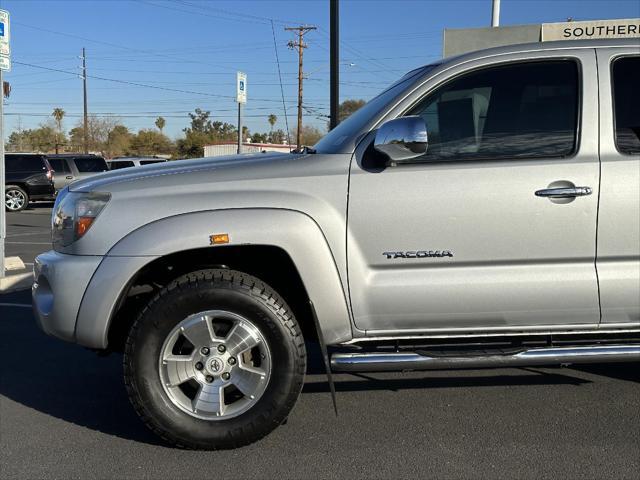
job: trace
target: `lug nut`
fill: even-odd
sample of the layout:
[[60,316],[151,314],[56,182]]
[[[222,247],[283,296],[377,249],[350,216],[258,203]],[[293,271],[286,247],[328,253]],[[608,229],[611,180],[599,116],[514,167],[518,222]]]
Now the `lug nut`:
[[229,380],[230,378],[230,373],[226,372],[222,374],[222,379],[225,380]]
[[220,353],[224,353],[226,350],[226,349],[225,345],[221,344],[219,345],[218,345],[217,349]]
[[196,370],[202,370],[204,366],[203,365],[201,362],[197,362],[195,365]]
[[210,349],[207,347],[203,347],[201,350],[202,355],[206,355],[205,356],[209,354],[210,353]]
[[208,383],[212,383],[214,381],[214,377],[210,375],[208,375],[206,376],[206,380]]
[[228,360],[228,364],[231,365],[235,365],[236,363],[236,358],[234,357],[230,357]]

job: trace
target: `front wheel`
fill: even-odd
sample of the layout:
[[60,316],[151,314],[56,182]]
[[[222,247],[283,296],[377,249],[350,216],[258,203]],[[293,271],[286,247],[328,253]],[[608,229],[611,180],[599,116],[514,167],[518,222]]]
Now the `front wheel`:
[[5,189],[5,206],[6,210],[14,212],[22,211],[28,206],[29,200],[28,195],[25,190],[20,187],[16,185],[7,185]]
[[132,404],[144,422],[156,433],[174,445],[187,448],[210,449],[234,448],[260,439],[284,421],[297,400],[303,384],[306,362],[306,353],[301,332],[293,314],[286,304],[269,286],[252,276],[232,270],[206,270],[185,275],[164,288],[147,306],[132,326],[125,349],[124,365],[125,381]]

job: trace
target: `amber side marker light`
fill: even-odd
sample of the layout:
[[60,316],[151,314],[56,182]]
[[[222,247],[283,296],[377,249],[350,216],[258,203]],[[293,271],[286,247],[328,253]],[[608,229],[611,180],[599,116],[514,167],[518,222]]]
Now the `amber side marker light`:
[[229,243],[229,236],[226,232],[222,234],[218,234],[210,235],[209,240],[210,238],[210,244],[212,245],[225,244]]
[[77,238],[81,238],[89,229],[96,217],[79,217],[76,222],[76,232]]

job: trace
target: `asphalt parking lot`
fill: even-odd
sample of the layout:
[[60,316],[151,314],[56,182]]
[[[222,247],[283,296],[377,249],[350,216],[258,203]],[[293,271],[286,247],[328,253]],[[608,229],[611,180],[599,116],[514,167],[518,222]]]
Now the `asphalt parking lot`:
[[[0,350],[2,368],[0,382],[0,470],[2,478],[349,478],[612,478],[638,478],[640,470],[640,364],[603,365],[574,368],[537,368],[359,375],[337,375],[339,417],[334,417],[327,385],[315,360],[299,401],[287,423],[259,443],[234,451],[214,452],[183,451],[167,447],[143,426],[128,403],[121,377],[121,357],[117,355],[102,358],[82,348],[47,337],[36,328],[31,311],[29,291],[0,296]],[[41,205],[21,213],[8,215],[7,255],[19,255],[30,265],[37,253],[48,249],[48,228],[50,205]]]

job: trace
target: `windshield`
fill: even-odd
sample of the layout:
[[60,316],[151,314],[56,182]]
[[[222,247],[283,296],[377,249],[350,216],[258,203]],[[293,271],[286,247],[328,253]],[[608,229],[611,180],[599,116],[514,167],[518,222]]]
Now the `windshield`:
[[322,138],[313,148],[319,153],[337,153],[356,135],[378,114],[395,98],[403,92],[414,81],[417,76],[425,73],[434,68],[436,64],[419,68],[408,73],[377,96],[368,102],[357,111]]

